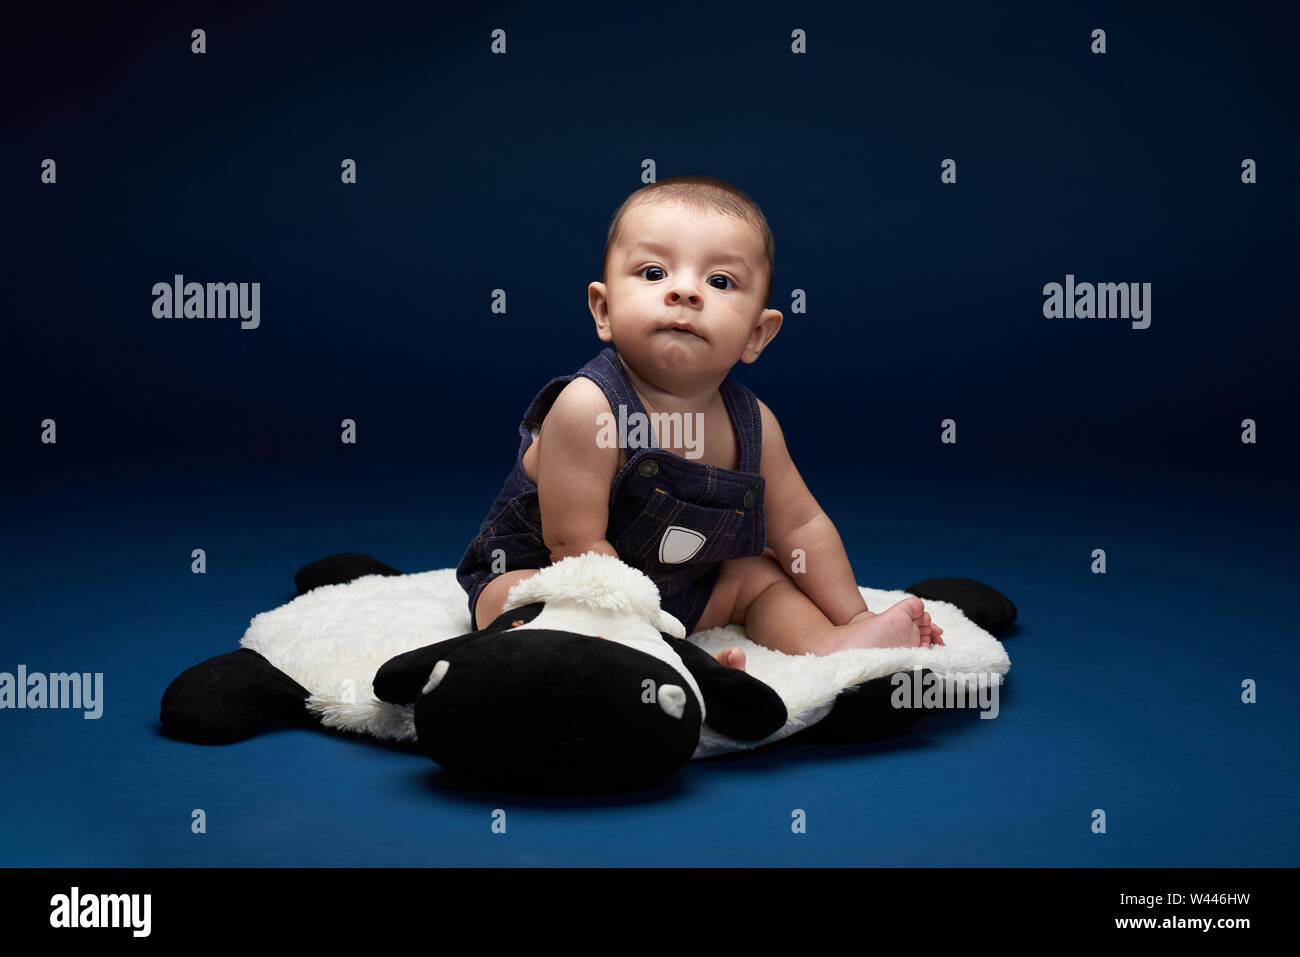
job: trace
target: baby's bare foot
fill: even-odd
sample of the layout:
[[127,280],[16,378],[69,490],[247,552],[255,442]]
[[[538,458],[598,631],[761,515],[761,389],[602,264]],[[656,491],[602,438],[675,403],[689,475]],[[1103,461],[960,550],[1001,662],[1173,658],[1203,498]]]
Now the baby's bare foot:
[[837,651],[850,648],[929,647],[941,631],[931,624],[920,598],[910,597],[900,601],[885,611],[874,615],[864,615],[837,629],[837,637],[830,651]]
[[712,655],[719,663],[727,667],[734,668],[741,671],[745,671],[746,658],[744,652],[738,647],[731,647]]

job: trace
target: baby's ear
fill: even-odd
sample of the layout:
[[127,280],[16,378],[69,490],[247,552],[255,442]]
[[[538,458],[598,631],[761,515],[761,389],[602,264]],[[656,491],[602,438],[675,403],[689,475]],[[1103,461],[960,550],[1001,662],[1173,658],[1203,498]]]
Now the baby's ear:
[[686,631],[683,624],[673,615],[661,609],[659,615],[657,630],[683,640],[686,636]]

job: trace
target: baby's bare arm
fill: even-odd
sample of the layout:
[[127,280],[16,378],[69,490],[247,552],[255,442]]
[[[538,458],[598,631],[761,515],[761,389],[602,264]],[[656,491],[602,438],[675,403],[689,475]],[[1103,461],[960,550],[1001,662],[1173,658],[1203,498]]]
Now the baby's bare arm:
[[[834,625],[841,625],[867,610],[838,532],[805,485],[789,454],[779,424],[769,408],[759,400],[763,435],[760,472],[764,479],[764,516],[767,538],[782,566],[801,590],[810,598]],[[793,553],[798,548],[803,554],[802,571],[796,566]]]
[[592,550],[617,557],[617,552],[606,540],[610,487],[617,468],[619,451],[616,447],[600,448],[596,442],[599,414],[610,413],[609,402],[598,385],[584,376],[578,376],[561,391],[545,418],[539,438],[537,483],[544,541],[549,549],[552,562]]

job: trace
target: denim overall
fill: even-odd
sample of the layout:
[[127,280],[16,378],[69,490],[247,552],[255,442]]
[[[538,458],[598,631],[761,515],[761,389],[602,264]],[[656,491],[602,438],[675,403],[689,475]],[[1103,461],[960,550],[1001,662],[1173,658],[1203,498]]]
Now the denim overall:
[[[659,587],[662,608],[677,617],[691,634],[704,611],[724,560],[762,554],[765,547],[764,480],[759,473],[762,435],[759,405],[752,392],[727,376],[719,389],[735,432],[740,456],[736,472],[688,459],[658,448],[652,427],[647,429],[649,448],[626,448],[628,458],[611,483],[606,539],[625,563],[646,573]],[[617,420],[622,403],[630,420],[633,412],[646,413],[614,349],[610,346],[572,375],[554,378],[535,396],[520,425],[521,441],[515,464],[457,568],[457,579],[468,595],[472,630],[479,630],[474,612],[481,589],[502,571],[492,569],[493,550],[502,549],[504,570],[544,567],[552,563],[542,535],[537,487],[524,470],[522,460],[559,392],[577,375],[587,376],[601,387]]]

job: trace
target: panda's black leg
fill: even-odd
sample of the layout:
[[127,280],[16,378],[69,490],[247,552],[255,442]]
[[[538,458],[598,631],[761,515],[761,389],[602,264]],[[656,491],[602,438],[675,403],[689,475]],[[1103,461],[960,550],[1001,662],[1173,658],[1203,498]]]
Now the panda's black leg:
[[208,744],[230,743],[248,738],[279,725],[312,725],[316,723],[304,709],[308,691],[272,665],[261,655],[247,647],[211,658],[186,670],[169,685],[161,699],[160,718],[168,735],[184,740]]
[[[847,688],[838,695],[831,712],[823,719],[797,735],[799,741],[827,744],[839,744],[870,741],[898,734],[928,713],[922,707],[900,708],[894,706],[894,693],[898,685],[893,674],[875,678]],[[921,681],[930,673],[929,669],[922,669],[920,677]],[[912,680],[910,672],[902,672],[908,679]]]
[[720,733],[738,740],[758,740],[773,734],[785,725],[788,715],[782,699],[770,686],[742,671],[724,666],[702,649],[687,640],[676,638],[661,632],[662,636],[680,657],[695,679],[705,700],[707,725]]
[[323,585],[343,584],[364,576],[376,574],[395,576],[405,574],[370,556],[359,553],[339,553],[322,558],[303,566],[294,574],[294,581],[300,595]]
[[1007,630],[1017,618],[1017,608],[1009,598],[991,586],[973,579],[957,577],[927,578],[908,587],[903,590],[920,598],[943,601],[956,605],[973,623],[994,636],[999,636]]

